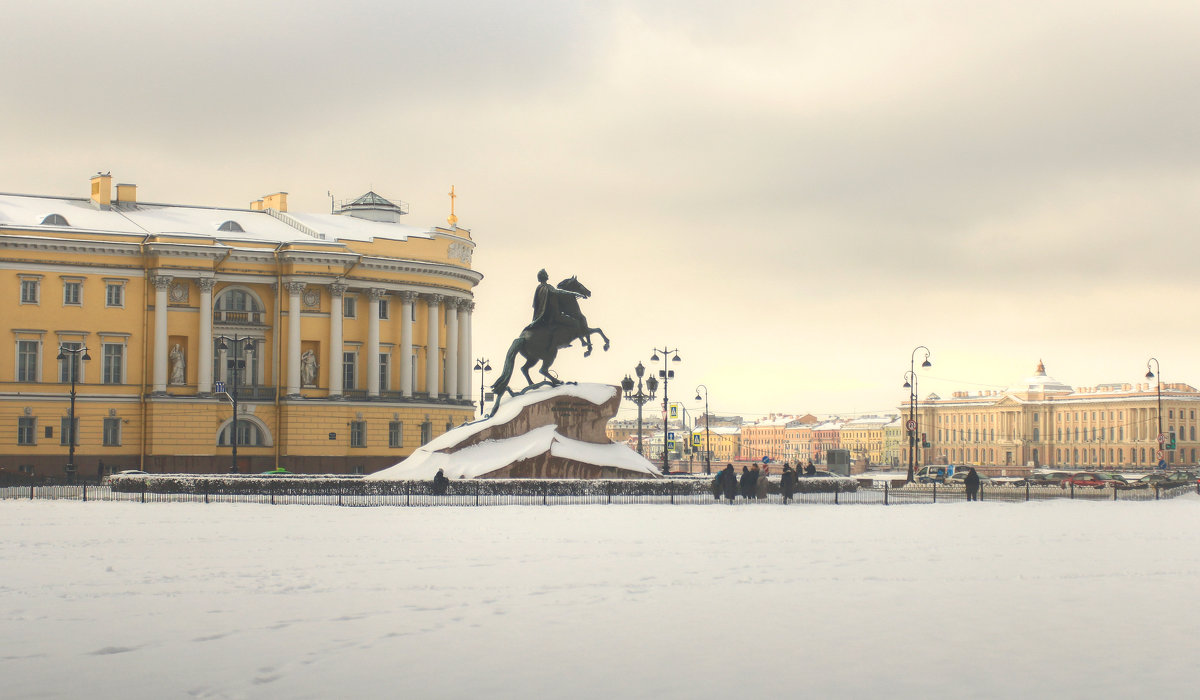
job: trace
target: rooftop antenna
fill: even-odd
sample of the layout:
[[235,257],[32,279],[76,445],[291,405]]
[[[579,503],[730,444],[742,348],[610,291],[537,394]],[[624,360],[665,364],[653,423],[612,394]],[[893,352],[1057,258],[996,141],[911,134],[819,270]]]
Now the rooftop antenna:
[[331,191],[327,190],[327,196],[330,198],[331,202],[331,214],[335,213],[334,212],[334,199],[332,194]]

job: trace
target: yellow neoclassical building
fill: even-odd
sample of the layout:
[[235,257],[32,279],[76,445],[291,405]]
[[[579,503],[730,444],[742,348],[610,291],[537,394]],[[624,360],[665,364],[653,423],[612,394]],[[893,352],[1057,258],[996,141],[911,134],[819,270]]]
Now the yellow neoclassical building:
[[[1200,464],[1200,441],[1197,437],[1200,392],[1186,383],[1157,383],[1158,377],[1140,384],[1112,383],[1075,389],[1050,377],[1040,361],[1034,374],[1007,391],[957,392],[947,398],[929,394],[916,405],[919,428],[929,446],[919,449],[915,464],[936,463],[971,464],[1015,473],[1030,467],[1055,467],[1065,469],[1152,469],[1162,460],[1169,468]],[[907,438],[902,448],[902,460],[908,460]],[[1159,446],[1160,425],[1164,444]]]
[[[470,386],[473,289],[483,277],[470,268],[475,241],[451,213],[448,226],[418,227],[400,223],[407,206],[370,193],[322,214],[288,212],[286,192],[275,193],[239,209],[138,202],[134,185],[116,184],[107,173],[93,177],[88,198],[0,194],[0,287],[10,301],[2,320],[8,341],[0,344],[0,426],[0,470],[64,477],[73,441],[76,472],[86,479],[116,469],[140,468],[152,472],[229,472],[236,446],[241,473],[281,467],[298,473],[366,473],[394,464],[422,444],[475,414]],[[239,414],[236,431],[231,430],[235,395]]]

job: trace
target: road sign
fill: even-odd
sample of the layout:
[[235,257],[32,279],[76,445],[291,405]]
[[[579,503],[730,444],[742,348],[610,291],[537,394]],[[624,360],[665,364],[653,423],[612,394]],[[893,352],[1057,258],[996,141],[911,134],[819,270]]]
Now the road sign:
[[1166,433],[1160,433],[1158,436],[1158,442],[1160,445],[1163,444],[1167,441],[1167,437],[1168,437]]
[[701,435],[697,433],[693,435],[692,440],[692,445],[699,447],[701,444]]
[[1158,451],[1157,452],[1157,458],[1159,462],[1163,462],[1165,458],[1165,454],[1164,451],[1160,450]]
[[909,420],[906,424],[907,429],[911,431],[916,430],[917,426],[917,422],[914,420]]
[[225,392],[225,383],[221,381],[216,381],[213,386],[214,392],[219,394]]
[[670,441],[674,441],[675,439],[675,432],[669,430],[668,435],[668,440]]

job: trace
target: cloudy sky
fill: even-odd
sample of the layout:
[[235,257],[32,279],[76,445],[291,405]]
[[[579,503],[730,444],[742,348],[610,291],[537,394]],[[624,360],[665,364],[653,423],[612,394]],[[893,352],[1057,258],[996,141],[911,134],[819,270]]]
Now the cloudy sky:
[[614,340],[611,351],[583,359],[578,349],[564,351],[556,367],[567,380],[616,382],[657,347],[680,348],[672,394],[694,406],[695,385],[707,384],[715,413],[890,412],[908,397],[901,385],[915,346],[929,346],[934,367],[921,373],[920,393],[1003,389],[1031,373],[1041,358],[1052,376],[1075,386],[1142,381],[1148,357],[1159,358],[1165,380],[1200,384],[1196,321],[1200,164],[1200,7],[1194,0],[1106,2],[731,2],[699,0],[552,2],[164,2],[47,0],[4,7],[0,191],[85,196],[90,174],[106,169],[148,201],[239,206],[270,192],[288,190],[292,210],[328,211],[327,191],[346,199],[369,189],[411,203],[410,224],[445,223],[450,185],[458,191],[457,214],[478,243],[474,264],[486,277],[476,291],[475,351],[495,365],[529,316],[536,271],[545,266],[554,281],[575,274],[593,291],[583,311]]

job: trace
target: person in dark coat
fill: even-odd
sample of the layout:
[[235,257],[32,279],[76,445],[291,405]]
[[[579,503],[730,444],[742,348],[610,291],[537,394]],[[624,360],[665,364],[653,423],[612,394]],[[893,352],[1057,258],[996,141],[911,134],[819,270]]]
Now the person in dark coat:
[[738,481],[736,473],[732,464],[727,462],[727,467],[721,472],[718,478],[721,479],[723,493],[732,505],[738,493]]
[[978,494],[980,486],[980,478],[975,469],[972,467],[968,469],[968,473],[964,480],[968,502],[978,500]]
[[714,499],[719,501],[723,494],[723,477],[724,471],[720,471],[713,479],[711,483],[711,488]]
[[754,494],[751,474],[749,469],[747,466],[743,466],[743,468],[740,480],[740,494],[743,499],[752,498]]
[[810,477],[815,476],[816,469],[813,463],[810,459],[806,464],[805,472],[806,476]]
[[432,491],[434,495],[445,495],[447,491],[449,480],[444,474],[444,469],[439,469],[434,477]]
[[786,504],[791,500],[796,482],[796,473],[789,464],[785,463],[781,480],[781,491],[784,504]]

